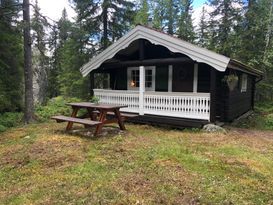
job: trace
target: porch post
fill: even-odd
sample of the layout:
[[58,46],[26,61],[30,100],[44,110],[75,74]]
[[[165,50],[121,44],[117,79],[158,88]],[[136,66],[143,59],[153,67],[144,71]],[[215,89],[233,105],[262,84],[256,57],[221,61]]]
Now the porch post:
[[197,93],[198,85],[198,63],[194,63],[194,75],[193,88],[193,92],[196,93]]
[[215,122],[216,120],[216,71],[215,69],[211,67],[210,72],[210,122]]
[[91,97],[94,96],[94,92],[93,89],[95,88],[94,77],[94,71],[91,71],[89,75],[90,83],[90,95]]
[[170,65],[168,67],[168,92],[172,92],[172,85],[173,71],[173,67],[174,66]]
[[139,73],[140,77],[139,75],[139,115],[144,115],[144,101],[145,85],[145,70],[144,66],[140,66],[139,69],[140,72]]

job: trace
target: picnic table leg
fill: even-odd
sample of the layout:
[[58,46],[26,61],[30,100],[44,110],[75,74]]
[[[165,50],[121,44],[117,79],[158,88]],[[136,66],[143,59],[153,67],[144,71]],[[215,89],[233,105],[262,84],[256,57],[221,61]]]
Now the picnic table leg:
[[124,123],[124,121],[122,119],[119,109],[115,109],[114,111],[115,115],[118,120],[118,123],[121,130],[126,130]]
[[94,109],[92,108],[87,108],[88,113],[91,120],[96,121],[97,119],[96,118],[98,117],[94,116],[97,114],[93,113]]
[[[79,109],[78,107],[72,107],[73,111],[72,112],[71,117],[76,117],[77,115],[77,113]],[[68,122],[66,129],[67,131],[71,129],[73,125],[73,122]]]
[[99,121],[103,123],[98,125],[97,124],[96,129],[94,135],[95,136],[100,133],[104,123],[106,116],[107,112],[103,110],[100,110]]

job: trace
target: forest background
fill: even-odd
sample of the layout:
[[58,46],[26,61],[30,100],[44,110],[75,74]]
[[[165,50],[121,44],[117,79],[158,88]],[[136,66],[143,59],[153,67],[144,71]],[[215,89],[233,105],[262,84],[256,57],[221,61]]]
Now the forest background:
[[[75,10],[76,16],[73,21],[69,20],[66,10],[63,9],[61,19],[55,21],[41,14],[39,6],[37,1],[29,4],[32,13],[30,21],[33,77],[33,95],[37,111],[54,97],[61,96],[68,98],[90,99],[89,78],[83,78],[78,69],[91,58],[106,48],[138,24],[148,25],[189,42],[241,61],[250,66],[264,72],[264,79],[257,85],[256,94],[256,101],[272,102],[273,96],[273,0],[208,0],[202,10],[199,25],[193,25],[193,0],[141,0],[137,1],[121,0],[69,0],[71,7]],[[22,118],[22,113],[25,109],[26,102],[25,93],[24,50],[24,30],[26,26],[26,21],[22,20],[22,11],[24,7],[22,0],[0,0],[0,117],[0,131],[11,126]],[[6,124],[7,118],[11,118],[10,124]],[[30,122],[25,117],[25,122]]]

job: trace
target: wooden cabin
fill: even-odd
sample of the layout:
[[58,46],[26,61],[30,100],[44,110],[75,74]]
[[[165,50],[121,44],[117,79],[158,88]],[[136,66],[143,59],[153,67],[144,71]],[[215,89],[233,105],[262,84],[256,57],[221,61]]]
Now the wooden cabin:
[[[99,98],[101,103],[129,105],[121,111],[132,113],[138,113],[139,117],[134,120],[141,122],[147,122],[157,124],[165,124],[175,126],[199,126],[211,122],[213,123],[217,121],[225,122],[229,122],[252,109],[254,105],[254,99],[255,85],[262,77],[262,73],[235,60],[189,43],[177,38],[156,30],[139,25],[102,52],[93,58],[80,69],[83,76],[90,74],[90,78],[92,83],[93,94]],[[99,75],[105,75],[106,82],[103,89],[98,89],[94,88],[94,80],[97,73],[102,73]]]

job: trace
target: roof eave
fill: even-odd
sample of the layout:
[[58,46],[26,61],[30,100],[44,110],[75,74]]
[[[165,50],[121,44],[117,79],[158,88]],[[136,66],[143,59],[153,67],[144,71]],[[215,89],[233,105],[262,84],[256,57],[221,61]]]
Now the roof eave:
[[244,64],[237,60],[233,59],[231,59],[227,67],[230,68],[234,69],[235,70],[239,70],[241,71],[255,76],[261,78],[263,77],[263,72],[259,70],[253,68]]

